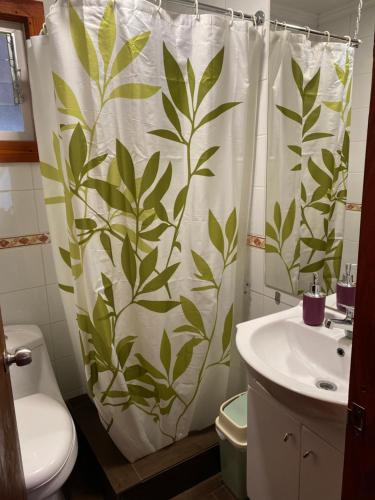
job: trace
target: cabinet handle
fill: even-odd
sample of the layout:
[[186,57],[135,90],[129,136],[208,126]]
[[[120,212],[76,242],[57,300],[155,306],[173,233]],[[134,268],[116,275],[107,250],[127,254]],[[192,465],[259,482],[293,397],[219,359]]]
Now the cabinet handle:
[[289,438],[293,436],[293,434],[291,433],[285,433],[284,438],[283,436],[283,441],[286,442],[290,439]]
[[304,459],[308,457],[313,454],[313,451],[311,450],[307,450],[309,451],[305,451],[303,454],[303,457]]

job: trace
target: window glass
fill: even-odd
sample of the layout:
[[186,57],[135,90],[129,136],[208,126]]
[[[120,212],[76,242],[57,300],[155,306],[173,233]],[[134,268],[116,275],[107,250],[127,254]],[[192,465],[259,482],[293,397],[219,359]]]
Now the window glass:
[[0,130],[5,131],[24,132],[24,123],[22,110],[19,101],[19,97],[16,93],[16,89],[14,79],[16,75],[16,68],[12,67],[15,61],[13,55],[15,53],[14,46],[14,40],[11,34],[0,32]]

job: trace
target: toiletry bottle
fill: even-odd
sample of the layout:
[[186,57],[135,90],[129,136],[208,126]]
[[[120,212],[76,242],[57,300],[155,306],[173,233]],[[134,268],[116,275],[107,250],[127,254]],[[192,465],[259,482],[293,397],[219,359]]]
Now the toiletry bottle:
[[310,291],[304,293],[303,298],[303,319],[305,324],[312,326],[319,326],[323,324],[325,313],[325,302],[326,298],[325,294],[321,292],[319,281],[318,273],[313,273],[313,281],[310,287]]
[[337,308],[342,311],[346,311],[345,306],[354,306],[355,304],[356,284],[353,278],[352,270],[357,266],[354,264],[347,263],[345,267],[345,272],[343,276],[342,280],[337,282],[336,291]]

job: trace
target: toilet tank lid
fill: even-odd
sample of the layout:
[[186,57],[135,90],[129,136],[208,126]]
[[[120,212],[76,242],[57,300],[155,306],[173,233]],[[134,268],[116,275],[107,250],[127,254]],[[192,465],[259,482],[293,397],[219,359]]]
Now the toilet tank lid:
[[5,325],[4,330],[6,337],[6,344],[8,351],[12,352],[17,349],[23,347],[30,349],[36,348],[44,344],[42,333],[39,327],[35,325]]

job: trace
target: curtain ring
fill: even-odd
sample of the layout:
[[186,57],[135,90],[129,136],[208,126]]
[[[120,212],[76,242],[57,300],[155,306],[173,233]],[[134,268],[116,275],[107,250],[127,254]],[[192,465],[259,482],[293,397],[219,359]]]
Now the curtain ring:
[[195,0],[195,19],[198,20],[199,20],[199,1],[197,0]]
[[162,0],[158,0],[157,11],[157,13],[159,13],[162,6]]
[[312,29],[308,26],[303,27],[305,28],[307,34],[306,36],[308,41],[310,38],[311,30]]
[[285,32],[287,29],[287,22],[285,21],[283,22],[284,30]]
[[240,10],[238,11],[241,17],[241,19],[243,22],[245,18],[244,17],[244,12]]
[[352,40],[351,36],[348,35],[348,36],[343,37],[346,38],[348,41],[348,47],[351,47]]
[[39,35],[46,35],[47,33],[47,27],[45,22],[44,22],[41,29],[39,33]]
[[231,8],[226,9],[230,12],[231,16],[230,22],[229,25],[230,27],[233,26],[234,16],[234,10]]
[[279,23],[278,19],[275,19],[275,31],[277,31]]
[[327,43],[331,42],[330,41],[331,35],[329,31],[324,31],[324,33],[327,37]]

